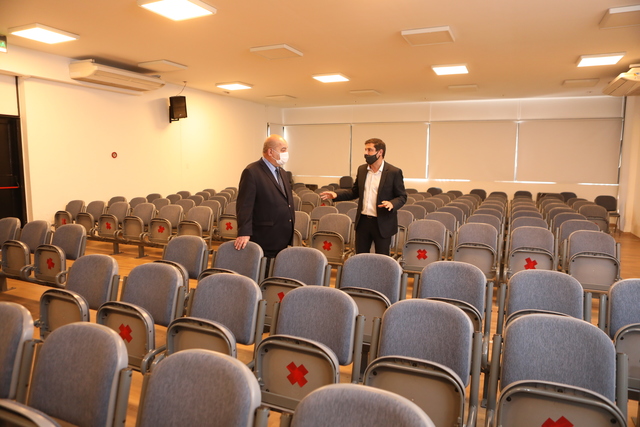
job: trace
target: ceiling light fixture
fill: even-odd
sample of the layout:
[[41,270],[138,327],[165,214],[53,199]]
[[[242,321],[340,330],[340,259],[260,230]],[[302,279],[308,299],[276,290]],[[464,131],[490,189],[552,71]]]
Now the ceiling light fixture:
[[416,46],[447,43],[455,41],[453,34],[449,26],[442,26],[438,27],[434,27],[417,29],[405,30],[401,31],[401,34],[410,45]]
[[593,78],[591,79],[574,79],[564,80],[563,85],[563,86],[572,87],[593,87],[599,82],[599,78]]
[[640,25],[640,5],[633,5],[629,6],[617,7],[608,9],[599,24],[600,29],[617,28]]
[[440,65],[432,66],[433,71],[439,76],[444,75],[469,74],[466,64],[455,64],[453,65]]
[[312,77],[317,80],[324,83],[343,82],[345,82],[351,80],[347,77],[339,73],[334,73],[330,74],[314,75]]
[[250,48],[250,52],[251,52],[264,57],[268,59],[280,59],[303,56],[302,52],[286,44],[277,44],[279,45],[262,46]]
[[216,14],[218,9],[200,0],[137,0],[137,5],[146,9],[178,22],[179,21],[199,17]]
[[601,54],[591,55],[582,55],[579,60],[578,67],[600,66],[605,65],[613,65],[620,61],[620,59],[624,56],[626,52],[620,53]]
[[216,87],[223,89],[232,91],[236,90],[240,90],[251,89],[253,85],[241,82],[228,82],[226,83],[218,83],[217,82]]
[[353,90],[349,91],[349,93],[355,96],[359,96],[363,97],[370,96],[379,96],[382,94],[376,90],[372,89],[365,89],[363,90]]
[[10,27],[9,32],[14,35],[49,44],[53,44],[63,42],[79,39],[79,35],[71,33],[37,23],[11,28]]
[[161,59],[163,60],[159,60],[149,61],[138,63],[139,67],[159,72],[167,72],[187,69],[188,67],[186,65],[180,64],[172,61]]

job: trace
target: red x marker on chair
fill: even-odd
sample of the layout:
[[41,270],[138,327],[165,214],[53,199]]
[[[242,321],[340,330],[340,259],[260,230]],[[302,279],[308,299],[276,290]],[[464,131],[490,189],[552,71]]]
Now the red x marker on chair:
[[287,378],[293,386],[297,382],[300,387],[303,387],[308,381],[304,377],[308,372],[304,365],[296,366],[294,362],[291,362],[287,367],[290,373]]
[[427,254],[427,250],[421,249],[417,251],[417,259],[422,260],[424,260],[428,258]]
[[47,264],[48,269],[52,270],[55,266],[55,264],[52,259],[52,258],[48,258],[46,262]]
[[526,263],[524,267],[527,270],[532,269],[536,269],[536,265],[538,264],[536,260],[533,260],[530,258],[525,259]]
[[131,334],[132,330],[129,325],[127,325],[121,324],[119,327],[120,333],[119,333],[122,338],[128,342],[131,342],[133,338],[132,338]]
[[570,422],[563,416],[561,416],[557,421],[553,421],[550,417],[543,423],[541,427],[573,427],[574,425]]
[[332,247],[332,243],[327,241],[324,241],[323,244],[323,249],[327,251],[330,251]]

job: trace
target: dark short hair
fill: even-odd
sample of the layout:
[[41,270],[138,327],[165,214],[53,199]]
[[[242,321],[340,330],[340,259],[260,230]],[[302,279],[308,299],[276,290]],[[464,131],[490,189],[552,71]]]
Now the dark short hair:
[[376,151],[378,151],[382,150],[382,156],[384,159],[386,152],[386,144],[381,139],[377,138],[372,138],[365,141],[365,145],[369,144],[373,144]]

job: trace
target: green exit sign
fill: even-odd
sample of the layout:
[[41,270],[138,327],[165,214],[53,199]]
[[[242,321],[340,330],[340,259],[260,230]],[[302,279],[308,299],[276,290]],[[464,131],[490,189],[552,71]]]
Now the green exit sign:
[[0,35],[0,52],[5,53],[7,52],[7,43],[6,36],[2,35]]

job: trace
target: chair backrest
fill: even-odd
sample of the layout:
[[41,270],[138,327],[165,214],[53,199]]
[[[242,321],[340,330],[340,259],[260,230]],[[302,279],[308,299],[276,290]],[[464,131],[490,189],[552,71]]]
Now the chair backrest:
[[110,204],[107,210],[107,214],[114,215],[120,225],[129,213],[130,209],[129,203],[125,201],[117,201]]
[[154,203],[142,202],[135,206],[131,212],[131,215],[140,218],[145,226],[148,226],[152,218],[154,218],[157,212],[156,206]]
[[[144,394],[141,398],[137,423],[137,427],[153,427],[161,425],[210,426],[218,427],[231,426],[252,426],[256,409],[261,405],[260,387],[254,375],[242,362],[229,356],[211,351],[199,349],[191,349],[178,352],[157,365],[145,380]],[[175,391],[180,389],[179,396]]]
[[15,399],[16,397],[19,374],[20,367],[23,361],[23,351],[25,342],[33,339],[34,327],[34,323],[30,313],[26,308],[19,304],[11,302],[0,302],[0,324],[2,324],[2,332],[0,335],[0,399]]
[[443,298],[456,300],[465,302],[475,307],[480,314],[484,314],[486,301],[485,302],[486,276],[477,266],[465,262],[451,261],[437,261],[426,266],[423,270],[420,279],[419,291],[417,295],[418,298]]
[[573,232],[568,239],[568,257],[570,258],[579,253],[584,252],[604,254],[614,257],[616,257],[616,240],[610,235],[599,231],[581,230]]
[[309,214],[306,212],[295,210],[295,216],[294,225],[295,229],[299,231],[302,239],[305,240],[309,239],[310,225],[311,220]]
[[190,191],[182,190],[184,191],[178,191],[177,194],[178,194],[184,199],[188,198],[191,194]]
[[298,280],[308,285],[312,285],[323,286],[325,278],[325,269],[328,264],[327,258],[320,250],[308,247],[289,247],[279,252],[274,261],[273,276],[293,279]]
[[211,196],[211,195],[209,192],[205,191],[199,191],[201,192],[196,192],[196,194],[194,195],[200,196],[203,198],[203,202],[204,201],[208,200]]
[[584,291],[579,281],[573,277],[559,271],[539,270],[523,270],[514,274],[509,281],[508,292],[506,303],[506,318],[518,311],[525,310],[541,310],[562,313],[579,319],[583,319],[583,305]]
[[236,201],[231,201],[225,206],[224,210],[224,214],[229,215],[236,215]]
[[74,262],[69,271],[66,284],[65,289],[78,293],[85,298],[91,309],[97,310],[101,304],[110,300],[113,293],[113,287],[118,285],[116,281],[119,277],[119,267],[117,262],[113,257],[102,254],[89,254],[79,258]]
[[487,207],[481,206],[476,210],[475,209],[474,214],[481,214],[492,215],[496,217],[502,221],[504,217],[502,213],[498,210],[491,207]]
[[435,426],[426,413],[414,403],[400,395],[381,389],[353,384],[334,384],[319,388],[303,398],[298,405],[291,423],[291,427],[317,427],[320,419],[324,425],[343,425],[353,427],[380,427],[392,425],[396,427],[430,427]]
[[555,239],[553,234],[548,229],[534,226],[521,226],[512,231],[511,236],[511,251],[522,248],[528,248],[541,249],[546,251],[553,255],[555,251]]
[[488,224],[478,223],[467,223],[460,227],[458,231],[458,244],[482,244],[491,247],[497,252],[497,241],[498,233],[494,226]]
[[470,192],[470,194],[474,194],[479,196],[482,200],[486,199],[487,195],[486,191],[483,189],[472,189]]
[[221,244],[216,251],[213,267],[233,271],[241,275],[252,279],[257,282],[260,280],[260,269],[261,261],[264,255],[262,249],[257,243],[249,241],[243,250],[239,251],[235,249],[233,240]]
[[50,224],[46,221],[42,220],[33,220],[24,225],[19,240],[27,246],[32,254],[37,247],[38,246],[44,244],[48,244],[51,238]]
[[172,204],[175,204],[177,201],[182,199],[182,197],[180,194],[174,193],[176,194],[170,194],[166,196],[167,200],[168,198]]
[[132,209],[136,207],[138,205],[142,203],[147,203],[147,201],[146,197],[134,197],[129,201],[129,205]]
[[353,256],[347,259],[344,264],[340,281],[340,287],[356,287],[370,289],[380,292],[386,296],[392,304],[396,302],[400,299],[401,280],[403,271],[399,263],[394,259],[386,255],[369,253],[362,253]]
[[168,198],[157,198],[152,201],[152,202],[158,211],[163,207],[168,205],[172,203],[171,202]]
[[219,216],[222,212],[222,208],[220,203],[218,200],[208,199],[210,200],[205,200],[201,205],[201,207],[208,207],[212,209],[214,221],[216,223]]
[[519,190],[514,193],[514,198],[521,197],[525,197],[531,199],[532,199],[532,194],[530,191],[524,190]]
[[413,221],[414,223],[414,218],[413,214],[409,211],[405,210],[398,210],[397,214],[398,224],[399,226],[407,228]]
[[256,323],[258,312],[258,304],[262,297],[261,291],[256,282],[249,278],[241,275],[222,273],[207,276],[200,280],[193,295],[188,316],[218,322],[230,329],[238,343],[250,346],[254,342]]
[[194,201],[196,206],[198,206],[205,200],[203,196],[201,195],[199,195],[195,194],[197,195],[192,195],[187,198],[190,199]]
[[534,208],[531,210],[512,210],[511,216],[510,217],[512,222],[513,220],[520,218],[527,218],[525,217],[543,219],[543,215]]
[[605,396],[611,402],[615,401],[616,355],[615,348],[610,338],[599,328],[585,321],[569,317],[546,314],[532,314],[515,319],[505,328],[505,334],[501,378],[501,389],[517,381],[530,380],[549,381],[587,389]]
[[287,293],[281,301],[275,333],[279,335],[290,335],[316,341],[329,347],[336,356],[340,365],[351,364],[353,357],[356,318],[359,312],[355,301],[346,293],[334,288],[319,286],[301,286],[293,289]]
[[469,216],[470,216],[472,207],[471,203],[466,203],[463,201],[453,201],[446,206],[449,206],[459,208],[463,213],[465,218]]
[[10,217],[7,217],[0,219],[0,247],[6,240],[15,240],[18,233],[20,229],[21,223],[20,218]]
[[175,204],[171,204],[163,207],[159,210],[158,217],[168,220],[172,227],[173,228],[177,227],[183,215],[183,210],[182,206]]
[[104,201],[100,200],[96,200],[89,203],[86,208],[85,212],[91,214],[91,217],[92,215],[94,221],[97,221],[101,215],[105,212],[106,208],[106,204]]
[[443,192],[441,188],[437,187],[431,187],[427,189],[427,192],[431,194],[433,196],[440,194]]
[[565,202],[567,202],[569,199],[577,197],[576,193],[572,192],[563,192],[559,193],[561,194]]
[[64,253],[67,259],[75,260],[84,255],[86,244],[86,236],[84,227],[78,224],[67,224],[59,227],[54,233],[51,244],[60,248]]
[[195,202],[193,200],[189,199],[181,199],[177,201],[176,200],[175,204],[181,206],[182,206],[184,212],[186,213],[192,208],[196,206]]
[[146,196],[146,198],[147,202],[151,203],[155,200],[159,198],[162,198],[162,195],[159,193],[151,193]]
[[599,227],[594,223],[585,219],[571,219],[563,222],[559,227],[558,238],[559,242],[563,242],[564,240],[568,239],[571,234],[575,231],[582,230],[599,231]]
[[[475,213],[467,218],[467,224],[475,223],[488,224],[494,227],[499,234],[502,230],[502,224],[499,218],[493,215],[483,214],[477,214]],[[545,225],[546,228],[546,222]]]
[[87,322],[79,322],[62,326],[51,333],[43,343],[34,366],[28,401],[30,406],[51,416],[77,426],[109,426],[114,422],[120,372],[128,367],[127,351],[123,340],[116,332],[105,326]]
[[320,218],[317,229],[318,232],[329,231],[339,233],[342,237],[345,243],[350,243],[351,219],[345,214],[331,213],[325,215]]
[[208,249],[206,241],[201,236],[185,235],[177,236],[170,240],[165,247],[162,259],[175,262],[185,267],[191,279],[197,279],[200,274],[206,268],[208,257]]
[[333,206],[316,206],[311,212],[310,214],[311,220],[319,220],[324,216],[330,214],[335,214],[339,213],[337,208]]
[[447,205],[440,208],[439,208],[437,212],[444,212],[451,213],[456,219],[458,224],[460,225],[464,223],[465,221],[465,215],[463,210],[455,206],[451,206]]
[[455,233],[457,229],[456,225],[457,221],[454,215],[450,213],[446,212],[433,212],[426,215],[425,219],[438,221],[442,223],[447,229],[450,233]]
[[622,328],[628,325],[635,324],[640,324],[640,279],[625,279],[617,282],[612,285],[609,291],[608,302],[609,306],[607,312],[609,316],[609,334],[611,338],[614,338],[617,332]]
[[420,206],[424,208],[427,214],[433,212],[435,212],[438,208],[438,207],[435,203],[430,201],[430,199],[424,199],[426,200],[421,200],[416,202],[414,205]]
[[446,227],[439,221],[426,219],[424,220],[418,220],[411,223],[408,228],[407,235],[407,240],[418,239],[425,239],[432,240],[440,244],[441,249],[444,250],[446,242]]
[[339,184],[340,188],[345,189],[351,189],[353,186],[353,178],[350,176],[342,176],[339,181]]
[[608,195],[598,195],[594,200],[595,203],[600,206],[604,207],[607,211],[612,212],[616,212],[617,210],[617,201],[616,197]]
[[73,200],[66,204],[65,211],[66,211],[70,214],[72,219],[75,221],[76,218],[78,213],[82,212],[85,208],[85,202],[82,200]]
[[542,219],[537,217],[533,217],[525,216],[526,217],[521,217],[513,219],[511,226],[511,230],[514,231],[520,227],[536,227],[541,228],[548,229],[548,223]]
[[213,226],[214,215],[213,211],[210,207],[201,205],[202,206],[197,206],[189,210],[186,215],[185,219],[196,222],[200,224],[201,228],[204,233],[209,233]]
[[451,369],[457,374],[465,386],[469,384],[471,367],[471,359],[474,328],[470,319],[460,308],[444,302],[422,299],[412,299],[398,302],[387,309],[384,314],[382,320],[378,351],[378,357],[391,356],[400,356],[425,360],[438,363]]
[[111,197],[107,203],[107,208],[111,207],[114,203],[121,202],[127,202],[127,201],[126,197],[122,196],[113,196],[115,197]]
[[180,292],[184,284],[182,273],[178,268],[166,263],[153,262],[139,265],[133,268],[126,279],[126,287],[124,285],[120,301],[130,303],[141,307],[149,312],[156,324],[167,326],[177,316],[182,315],[181,308],[176,307]]
[[422,206],[417,204],[406,204],[399,209],[401,210],[406,210],[412,213],[414,217],[414,219],[424,219],[427,213],[426,209]]

